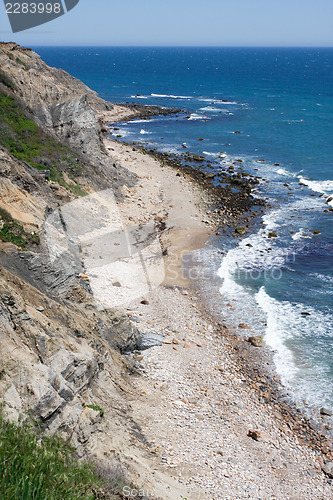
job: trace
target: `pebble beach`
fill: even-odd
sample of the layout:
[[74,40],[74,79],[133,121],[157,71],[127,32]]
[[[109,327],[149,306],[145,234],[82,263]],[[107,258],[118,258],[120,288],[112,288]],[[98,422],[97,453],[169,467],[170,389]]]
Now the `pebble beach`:
[[[176,171],[162,165],[155,159],[109,139],[105,139],[105,147],[114,158],[141,179],[135,187],[127,190],[119,208],[128,225],[146,222],[154,218],[165,222],[160,237],[165,256],[165,277],[163,283],[144,297],[132,302],[126,309],[127,314],[137,325],[143,335],[160,337],[161,343],[139,353],[129,354],[129,360],[139,373],[134,382],[140,397],[130,401],[134,414],[148,440],[153,444],[153,452],[156,456],[155,471],[170,475],[178,482],[185,498],[224,499],[244,498],[259,499],[322,499],[332,498],[332,486],[330,476],[331,443],[311,429],[305,417],[283,406],[267,387],[266,371],[271,374],[269,354],[264,347],[241,340],[208,313],[200,297],[183,274],[181,267],[181,257],[204,245],[215,230],[213,221],[208,221],[203,194],[189,179],[179,176]],[[164,491],[161,484],[160,498],[182,498],[179,492]],[[256,373],[256,381],[246,372],[249,362]]]

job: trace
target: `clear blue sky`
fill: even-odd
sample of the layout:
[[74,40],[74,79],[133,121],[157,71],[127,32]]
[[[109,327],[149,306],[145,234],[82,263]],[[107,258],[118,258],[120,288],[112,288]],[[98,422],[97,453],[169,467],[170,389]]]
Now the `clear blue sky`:
[[16,34],[12,33],[2,0],[0,0],[0,40],[13,41],[27,46],[50,45],[144,45],[247,46],[333,46],[333,0],[116,0],[81,0],[75,8],[65,15],[42,26]]

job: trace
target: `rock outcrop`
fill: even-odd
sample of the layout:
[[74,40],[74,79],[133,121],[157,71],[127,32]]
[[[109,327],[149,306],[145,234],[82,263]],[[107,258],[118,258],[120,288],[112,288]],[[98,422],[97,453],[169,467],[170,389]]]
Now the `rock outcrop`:
[[51,68],[41,60],[40,56],[30,49],[23,48],[14,43],[0,43],[0,69],[13,85],[5,85],[0,82],[0,91],[2,85],[9,95],[13,95],[23,103],[27,111],[36,123],[50,135],[69,145],[87,165],[94,168],[88,168],[88,176],[80,180],[88,188],[100,188],[111,184],[117,194],[118,187],[124,184],[134,185],[136,178],[125,169],[117,169],[115,162],[111,161],[103,146],[102,131],[98,116],[113,109],[116,105],[107,103],[98,97],[97,93],[90,89],[80,81],[61,69]]

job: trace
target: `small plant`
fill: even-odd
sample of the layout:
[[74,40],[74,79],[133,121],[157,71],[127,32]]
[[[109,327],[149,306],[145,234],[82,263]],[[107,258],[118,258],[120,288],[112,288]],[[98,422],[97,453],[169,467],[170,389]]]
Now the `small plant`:
[[12,89],[15,88],[15,84],[13,82],[10,78],[11,77],[7,76],[0,68],[0,83],[1,83],[7,87]]
[[87,408],[90,408],[96,411],[99,411],[101,417],[105,416],[104,415],[104,409],[97,405],[86,405]]
[[16,60],[17,63],[23,66],[26,71],[28,71],[29,68],[28,67],[26,63],[21,60],[21,59],[17,57]]

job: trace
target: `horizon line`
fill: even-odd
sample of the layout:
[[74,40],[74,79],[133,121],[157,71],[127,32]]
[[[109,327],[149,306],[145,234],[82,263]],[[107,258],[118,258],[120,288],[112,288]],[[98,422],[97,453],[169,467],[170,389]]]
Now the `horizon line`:
[[[329,49],[333,49],[333,45],[121,45],[117,44],[115,45],[111,44],[109,45],[101,44],[103,45],[96,44],[91,45],[71,44],[60,44],[62,45],[54,44],[35,44],[35,43],[31,46],[40,47],[58,47],[69,48],[73,47],[82,48],[150,48],[261,48],[266,49],[270,48],[283,49]],[[7,42],[1,42],[2,43],[18,43],[13,41]],[[22,44],[17,44],[22,46]]]

